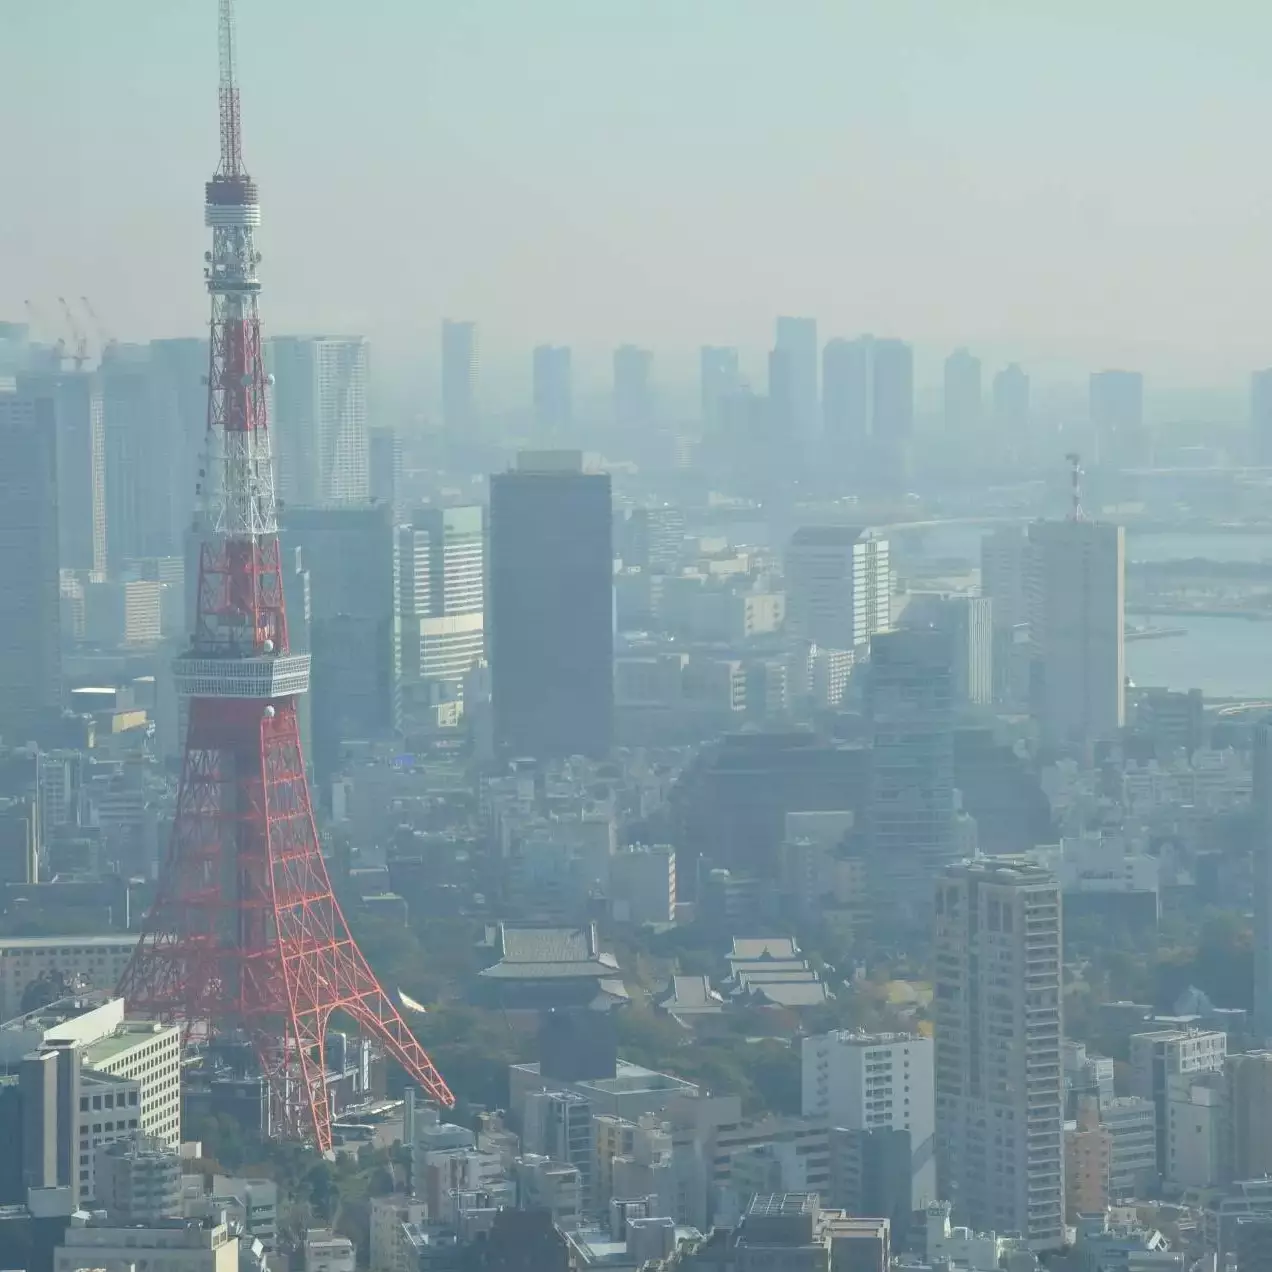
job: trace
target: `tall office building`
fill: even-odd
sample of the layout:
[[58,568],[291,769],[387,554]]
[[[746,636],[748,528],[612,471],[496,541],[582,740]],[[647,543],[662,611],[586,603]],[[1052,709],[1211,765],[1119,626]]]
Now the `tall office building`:
[[967,436],[979,430],[982,423],[983,402],[981,361],[963,347],[948,356],[944,365],[944,420],[947,431],[958,436]]
[[873,342],[872,405],[872,432],[877,439],[892,442],[908,440],[914,432],[914,375],[912,346],[895,339],[881,339]]
[[942,1196],[952,1200],[957,1219],[975,1229],[1020,1232],[1035,1251],[1058,1249],[1064,1242],[1063,1080],[1060,1053],[1062,1028],[1061,893],[1054,876],[1021,858],[988,858],[949,866],[936,880],[933,1000],[938,1171]]
[[786,407],[789,412],[789,436],[806,445],[816,439],[820,432],[820,407],[817,327],[815,319],[802,317],[779,317],[776,321],[775,350],[784,356],[788,371],[786,389],[789,395]]
[[535,348],[532,361],[534,426],[536,438],[546,442],[563,439],[570,433],[573,422],[573,390],[571,352],[569,347],[542,345]]
[[995,530],[982,538],[981,545],[981,594],[992,601],[994,697],[1000,703],[1024,703],[1028,700],[1031,657],[1029,638],[1028,541],[1024,526],[1007,526]]
[[620,541],[615,545],[624,564],[657,573],[673,573],[680,561],[686,537],[685,515],[681,508],[669,505],[634,508],[618,526]]
[[470,436],[477,423],[478,332],[474,322],[444,319],[441,331],[442,381],[442,422],[447,435],[456,436]]
[[57,455],[59,563],[62,568],[104,574],[106,567],[105,443],[101,379],[93,372],[54,371],[26,373],[17,377],[17,390],[23,395],[53,399],[56,421]]
[[994,686],[992,599],[985,596],[920,594],[912,594],[899,622],[905,628],[935,628],[947,633],[952,638],[952,698],[956,705],[984,705],[993,702]]
[[741,388],[738,353],[734,347],[703,346],[700,351],[700,385],[702,421],[705,428],[711,428],[721,423],[723,403]]
[[1028,431],[1030,420],[1030,378],[1020,365],[1013,363],[998,372],[994,378],[992,391],[994,424],[997,432],[1015,439]]
[[371,428],[369,435],[369,498],[385,503],[397,510],[403,495],[403,476],[404,460],[402,437],[396,430],[391,428]]
[[1144,379],[1140,372],[1109,370],[1091,374],[1089,384],[1089,412],[1097,453],[1097,461],[1104,462],[1138,461],[1144,452]]
[[24,744],[44,714],[58,709],[61,689],[56,408],[54,398],[0,392],[0,736],[7,742]]
[[800,451],[800,435],[798,431],[798,413],[795,364],[792,350],[777,347],[769,352],[767,362],[767,420],[766,437],[769,453],[763,462],[767,465],[780,463],[784,469]]
[[167,511],[171,519],[171,552],[179,552],[186,532],[192,521],[201,479],[198,472],[205,443],[207,424],[207,379],[209,368],[209,341],[205,338],[176,338],[151,341],[150,350],[155,412],[159,427],[172,432],[174,482]]
[[416,509],[409,525],[399,528],[403,706],[412,715],[438,703],[460,700],[464,678],[484,654],[485,531],[482,506]]
[[614,352],[613,359],[613,408],[615,425],[620,429],[632,430],[646,427],[653,422],[654,411],[652,381],[653,353],[648,350],[625,344]]
[[859,456],[871,432],[873,342],[869,336],[854,340],[832,339],[824,347],[822,364],[823,433],[828,444],[837,457]]
[[851,650],[864,645],[876,634],[891,627],[891,578],[888,540],[868,528],[826,526],[797,529],[786,551],[785,582],[787,601],[787,632],[795,641],[832,649]]
[[150,346],[115,344],[104,350],[101,369],[104,447],[104,472],[108,570],[119,571],[125,561],[139,557],[172,555],[176,550],[175,536],[189,504],[188,489],[183,485],[185,474],[184,440],[178,423],[161,412]]
[[282,548],[291,562],[299,549],[297,568],[307,572],[310,604],[311,716],[315,773],[324,780],[338,769],[341,742],[389,737],[399,725],[401,659],[398,542],[391,508],[385,503],[286,508],[280,518]]
[[1074,519],[1062,521],[1037,521],[1028,526],[1028,596],[1034,708],[1045,739],[1056,745],[1082,745],[1113,736],[1125,723],[1124,615],[1124,530],[1116,525]]
[[496,744],[507,754],[530,756],[606,755],[611,745],[613,706],[613,569],[611,484],[608,474],[584,472],[580,452],[523,452],[515,469],[491,477],[490,503],[489,641]]
[[874,341],[872,379],[872,434],[873,480],[879,488],[894,495],[902,493],[908,486],[914,419],[914,376],[912,347],[902,341],[889,339]]
[[930,628],[885,633],[871,637],[866,687],[866,714],[872,740],[869,795],[866,818],[868,882],[878,920],[913,930],[930,922],[932,877],[958,857],[960,843],[957,833],[957,798],[954,785],[953,640],[949,633]]
[[309,507],[335,503],[364,502],[369,496],[369,345],[364,337],[277,337],[267,341],[266,360],[273,376],[271,429],[278,494],[283,503]]

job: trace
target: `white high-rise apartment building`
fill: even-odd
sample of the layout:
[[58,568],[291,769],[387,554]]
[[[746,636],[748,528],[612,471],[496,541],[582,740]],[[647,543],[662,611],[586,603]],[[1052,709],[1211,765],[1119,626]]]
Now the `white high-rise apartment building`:
[[935,1122],[933,1040],[918,1035],[891,1033],[873,1035],[842,1030],[803,1038],[801,1049],[801,1111],[803,1116],[828,1120],[829,1126],[857,1131],[904,1130],[910,1133],[912,1169],[912,1206],[918,1210],[938,1199],[934,1145]]
[[368,421],[369,347],[365,337],[278,337],[267,342],[267,364],[273,376],[271,423],[277,492],[284,504],[309,506],[367,500],[370,492],[369,427]]
[[786,552],[787,633],[795,640],[824,648],[851,650],[868,643],[870,637],[891,627],[891,581],[888,540],[872,530],[850,527],[805,527],[794,531]]
[[1053,743],[1080,745],[1112,736],[1125,722],[1124,604],[1124,531],[1120,526],[1077,519],[1033,522],[1028,529],[1028,592],[1030,635],[1037,699],[1034,705],[1044,736]]
[[983,858],[948,867],[936,881],[934,934],[934,1034],[938,1165],[942,1195],[952,1200],[957,1220],[978,1230],[1020,1231],[1035,1250],[1058,1249],[1064,1241],[1063,1077],[1060,1056],[1062,1007],[1060,887],[1051,873],[1020,858]]

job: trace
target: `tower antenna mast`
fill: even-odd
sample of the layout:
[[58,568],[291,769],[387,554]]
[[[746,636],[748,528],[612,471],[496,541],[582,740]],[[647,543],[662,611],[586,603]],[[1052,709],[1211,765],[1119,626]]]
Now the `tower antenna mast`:
[[243,165],[232,0],[218,0],[220,71],[220,161],[205,189],[205,222],[213,237],[204,272],[210,303],[207,421],[201,465],[197,607],[190,647],[174,661],[177,691],[188,704],[186,746],[170,845],[153,906],[119,989],[134,1014],[181,1025],[186,1036],[251,1049],[269,1093],[272,1133],[311,1141],[323,1153],[333,1145],[325,1042],[337,1024],[351,1022],[383,1048],[428,1095],[449,1107],[455,1099],[354,942],[330,882],[319,844],[300,741],[297,702],[309,686],[310,656],[289,650],[268,418],[255,236],[261,220],[258,191]]
[[236,75],[236,29],[233,0],[219,0],[218,38],[219,60],[220,162],[216,175],[231,178],[244,175],[242,151],[240,101]]

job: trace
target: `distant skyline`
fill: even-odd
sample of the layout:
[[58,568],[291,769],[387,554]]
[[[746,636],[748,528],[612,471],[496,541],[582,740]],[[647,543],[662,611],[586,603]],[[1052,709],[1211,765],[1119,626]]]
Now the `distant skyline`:
[[[263,312],[268,331],[364,331],[389,366],[422,349],[434,364],[442,316],[477,320],[489,371],[528,363],[533,344],[572,344],[584,369],[627,341],[651,348],[666,367],[703,342],[767,350],[778,313],[816,316],[820,339],[869,331],[915,340],[922,350],[968,345],[993,368],[1016,358],[1062,379],[1112,364],[1142,368],[1154,383],[1243,385],[1249,369],[1272,363],[1272,172],[1259,162],[1272,96],[1264,66],[1272,9],[1247,3],[1210,11],[1175,0],[1005,5],[999,0],[789,0],[370,0],[357,7],[308,0],[238,0],[246,158],[262,189]],[[22,320],[27,296],[56,320],[58,295],[87,296],[122,340],[197,333],[205,321],[201,190],[216,161],[216,52],[214,0],[6,0],[0,71],[5,167],[15,177],[0,208],[0,317]]]

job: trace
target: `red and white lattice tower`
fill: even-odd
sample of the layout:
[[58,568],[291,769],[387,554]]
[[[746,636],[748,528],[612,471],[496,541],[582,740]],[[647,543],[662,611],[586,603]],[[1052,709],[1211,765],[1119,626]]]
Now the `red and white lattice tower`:
[[188,1035],[250,1041],[267,1081],[276,1122],[283,1134],[331,1147],[331,1119],[325,1084],[325,1040],[329,1026],[350,1021],[383,1046],[424,1090],[447,1105],[454,1103],[449,1090],[373,974],[348,930],[321,857],[299,740],[296,697],[308,689],[309,657],[289,651],[267,415],[254,232],[260,221],[257,187],[243,167],[232,0],[219,0],[220,88],[220,164],[206,188],[206,221],[214,238],[204,271],[211,300],[208,414],[200,483],[202,527],[196,623],[189,649],[176,660],[177,685],[188,701],[188,732],[171,845],[152,911],[120,987],[132,1014],[182,1023]]

